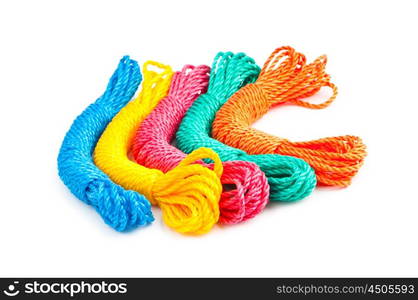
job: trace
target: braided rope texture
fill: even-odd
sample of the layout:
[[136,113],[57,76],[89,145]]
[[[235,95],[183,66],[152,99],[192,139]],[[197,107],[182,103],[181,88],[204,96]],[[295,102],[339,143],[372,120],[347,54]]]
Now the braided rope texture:
[[75,120],[64,138],[58,157],[58,173],[64,183],[76,197],[89,205],[93,206],[107,224],[118,231],[125,231],[149,224],[154,220],[151,210],[151,206],[145,197],[133,191],[126,190],[111,181],[109,177],[95,166],[92,157],[93,149],[104,129],[114,116],[134,95],[142,79],[138,63],[126,56],[121,59],[117,68],[110,80],[104,94],[82,112]]
[[223,161],[246,161],[256,163],[267,177],[270,188],[270,201],[296,201],[309,195],[316,185],[316,177],[312,168],[304,161],[294,157],[271,154],[251,155],[242,150],[228,146],[210,137],[211,126],[217,112],[230,97],[242,87],[257,80],[260,69],[251,58],[242,53],[234,54],[230,52],[220,52],[215,58],[211,70],[208,91],[197,99],[186,113],[180,125],[176,135],[177,147],[187,154],[200,147],[207,147],[215,150]]
[[[348,135],[344,136],[324,138],[305,142],[292,142],[283,138],[275,137],[250,127],[255,121],[263,116],[273,106],[285,103],[291,103],[313,109],[321,109],[327,107],[336,98],[337,92],[336,86],[330,82],[330,77],[325,71],[327,59],[325,55],[320,57],[310,64],[306,64],[306,59],[304,55],[297,52],[291,47],[285,46],[275,50],[266,62],[257,81],[244,87],[232,96],[228,101],[217,113],[213,123],[212,132],[213,137],[226,144],[243,150],[251,154],[280,154],[293,156],[303,159],[311,165],[315,170],[318,182],[323,185],[346,187],[351,183],[352,177],[356,174],[363,163],[366,153],[366,147],[359,137]],[[318,92],[322,87],[330,87],[333,91],[333,95],[322,104],[312,104],[301,99],[311,96]]]
[[[135,135],[132,148],[132,155],[139,164],[166,172],[174,168],[186,157],[184,153],[170,144],[174,138],[179,125],[186,111],[190,107],[200,94],[206,92],[209,79],[210,68],[204,65],[195,67],[187,65],[180,72],[176,72],[171,83],[169,94],[163,99],[141,124]],[[267,179],[262,171],[254,163],[241,161],[223,162],[224,170],[221,179],[224,188],[219,205],[220,209],[219,224],[235,224],[250,219],[262,211],[268,202],[269,190]],[[225,189],[225,185],[233,185],[233,189]],[[206,166],[213,169],[213,163]]]
[[[141,92],[136,99],[128,103],[111,121],[97,143],[94,153],[94,163],[114,181],[124,187],[142,193],[154,205],[158,205],[162,210],[164,223],[178,232],[190,234],[202,234],[208,232],[219,219],[219,200],[222,189],[220,179],[223,169],[222,163],[216,153],[206,148],[197,149],[181,161],[177,167],[165,173],[159,170],[148,168],[131,161],[129,157],[134,135],[141,122],[146,118],[162,98],[167,95],[173,73],[171,67],[155,62],[150,61],[144,64],[143,73],[144,79]],[[194,162],[203,158],[211,159],[214,163],[213,171]]]

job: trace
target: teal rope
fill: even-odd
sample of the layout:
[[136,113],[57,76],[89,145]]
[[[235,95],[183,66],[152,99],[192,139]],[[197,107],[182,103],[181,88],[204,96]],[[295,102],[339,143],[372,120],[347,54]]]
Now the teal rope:
[[209,85],[207,93],[200,96],[188,111],[183,119],[176,136],[178,148],[184,152],[189,153],[200,147],[207,147],[215,150],[223,161],[241,160],[256,163],[267,176],[270,187],[270,201],[296,201],[309,195],[316,185],[316,177],[314,171],[306,162],[297,158],[275,154],[250,155],[243,151],[226,145],[210,137],[211,127],[217,112],[228,99],[243,86],[256,80],[260,71],[254,60],[243,53],[234,54],[230,52],[225,53],[219,52],[215,58],[212,67]]

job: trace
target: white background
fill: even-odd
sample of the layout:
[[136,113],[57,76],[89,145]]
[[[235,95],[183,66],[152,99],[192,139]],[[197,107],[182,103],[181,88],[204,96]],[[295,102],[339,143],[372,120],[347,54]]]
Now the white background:
[[[1,1],[0,8],[0,95],[1,102],[0,193],[0,276],[308,276],[418,276],[417,117],[417,8],[412,1],[212,1]],[[153,208],[156,219],[154,225],[125,234],[118,233],[105,225],[95,210],[74,198],[57,176],[56,159],[61,142],[73,119],[102,93],[120,58],[127,53],[141,64],[150,58],[179,68],[185,64],[210,64],[217,51],[244,51],[262,65],[274,48],[288,44],[307,55],[309,62],[325,52],[329,59],[327,69],[340,91],[338,98],[329,108],[319,111],[296,107],[277,107],[256,124],[256,128],[294,140],[308,140],[322,137],[349,134],[362,136],[370,151],[364,166],[348,189],[317,189],[311,196],[295,204],[272,205],[256,218],[242,225],[217,228],[202,237],[182,236],[163,226],[159,208]],[[328,96],[327,90],[316,98]]]

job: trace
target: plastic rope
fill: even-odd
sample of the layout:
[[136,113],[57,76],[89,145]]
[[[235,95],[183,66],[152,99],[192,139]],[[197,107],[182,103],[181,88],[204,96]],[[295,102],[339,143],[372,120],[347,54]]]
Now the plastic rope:
[[[209,79],[210,68],[206,66],[195,67],[187,65],[180,72],[176,72],[173,78],[168,96],[161,100],[152,112],[141,124],[136,133],[132,148],[132,155],[139,164],[166,172],[174,168],[186,157],[184,153],[170,144],[174,138],[179,125],[188,108],[192,105],[199,95],[206,91]],[[223,162],[224,170],[220,181],[225,185],[235,185],[233,190],[224,189],[219,205],[220,209],[220,215],[219,224],[233,224],[241,222],[253,217],[262,211],[268,201],[269,193],[269,188],[267,180],[264,174],[255,163],[239,161]],[[207,167],[213,168],[212,164]]]
[[[157,205],[162,209],[164,221],[168,226],[181,233],[202,234],[210,230],[219,218],[219,200],[222,188],[220,178],[223,168],[220,160],[216,153],[209,149],[203,148],[196,150],[180,162],[179,166],[164,174],[161,170],[147,168],[132,161],[128,157],[135,132],[139,125],[159,102],[167,94],[173,73],[170,67],[156,62],[146,62],[143,71],[144,78],[142,91],[136,99],[130,102],[115,116],[102,135],[97,144],[94,154],[94,162],[101,169],[113,180],[125,188],[137,191],[145,195],[153,205]],[[214,160],[214,171],[193,162],[206,158]],[[149,66],[161,69],[161,72],[149,70]]]
[[231,96],[243,86],[256,80],[260,70],[254,60],[242,53],[234,54],[230,52],[225,53],[221,52],[215,57],[211,72],[209,85],[207,93],[200,96],[193,104],[187,112],[180,125],[177,135],[177,146],[183,151],[188,153],[200,147],[207,147],[215,150],[223,161],[241,160],[256,163],[267,177],[270,187],[270,200],[277,201],[293,201],[301,199],[310,194],[316,185],[316,177],[311,167],[303,160],[292,157],[271,154],[259,155],[250,155],[243,151],[226,145],[214,139],[209,136],[212,123],[218,110],[227,100]]
[[64,139],[58,155],[58,167],[59,175],[64,183],[77,198],[94,207],[108,225],[119,231],[124,231],[148,224],[154,220],[152,215],[150,203],[141,195],[135,192],[126,190],[112,182],[109,177],[97,168],[93,163],[92,152],[101,134],[114,115],[132,98],[142,79],[137,62],[125,55],[121,60],[109,82],[105,93],[92,104],[85,109],[83,113],[76,118]]
[[[252,123],[267,113],[270,107],[285,103],[291,103],[313,109],[321,109],[327,107],[335,98],[337,94],[337,87],[330,81],[330,77],[325,71],[327,59],[325,55],[320,57],[310,64],[306,64],[306,59],[304,55],[297,52],[291,47],[282,47],[275,50],[266,62],[257,81],[244,87],[231,97],[228,101],[218,112],[212,128],[213,137],[229,145],[246,151],[252,154],[262,154],[271,153],[289,155],[303,159],[315,169],[318,182],[325,185],[345,187],[349,185],[353,176],[357,173],[363,162],[366,155],[366,148],[361,139],[352,135],[324,138],[306,142],[292,142],[286,139],[275,137],[250,127]],[[300,100],[318,92],[322,87],[330,87],[333,91],[333,95],[327,100],[319,105]]]

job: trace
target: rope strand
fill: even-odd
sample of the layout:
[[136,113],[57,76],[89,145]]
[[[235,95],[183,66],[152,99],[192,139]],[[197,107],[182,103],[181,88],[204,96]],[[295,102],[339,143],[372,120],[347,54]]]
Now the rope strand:
[[257,164],[267,177],[270,188],[270,200],[277,201],[295,201],[305,197],[311,193],[316,184],[315,174],[310,166],[301,159],[285,156],[268,154],[264,155],[250,155],[241,150],[227,146],[209,136],[212,124],[216,113],[229,97],[245,85],[255,81],[260,71],[254,60],[242,53],[234,54],[230,52],[224,53],[220,52],[214,59],[207,93],[200,95],[187,112],[180,125],[176,135],[178,148],[187,154],[200,147],[207,147],[215,150],[223,161],[236,161],[241,160]]
[[154,220],[151,210],[151,206],[144,196],[132,191],[126,190],[112,182],[109,177],[95,166],[91,154],[101,134],[116,113],[132,98],[142,79],[137,62],[125,55],[121,60],[109,82],[105,93],[95,102],[89,106],[76,118],[64,139],[58,155],[58,167],[59,175],[64,183],[77,198],[94,207],[106,223],[116,230],[125,231],[149,224]]
[[[170,227],[179,232],[193,234],[202,234],[208,232],[219,219],[219,200],[222,187],[219,179],[223,170],[222,164],[216,153],[209,149],[203,148],[198,149],[182,160],[178,166],[164,174],[161,170],[149,169],[130,160],[128,156],[131,149],[131,145],[136,129],[163,97],[167,95],[173,72],[169,66],[153,62],[146,62],[143,70],[144,80],[141,92],[136,99],[127,104],[113,119],[109,124],[99,140],[94,151],[94,163],[113,180],[127,189],[137,191],[145,195],[153,205],[157,205],[162,209],[164,222]],[[205,158],[215,161],[213,171],[194,162]],[[151,71],[149,67],[160,68],[161,72]]]
[[[273,106],[285,103],[289,103],[313,109],[322,109],[331,104],[337,95],[337,87],[330,80],[330,76],[325,72],[325,68],[327,60],[326,56],[321,56],[310,64],[306,64],[306,59],[303,54],[296,52],[293,48],[286,46],[275,50],[266,62],[257,81],[244,87],[232,96],[228,101],[218,112],[214,121],[212,131],[213,137],[230,146],[238,148],[253,154],[279,154],[288,155],[304,159],[315,169],[318,183],[325,185],[345,187],[349,185],[353,176],[357,173],[363,162],[366,155],[366,148],[361,139],[355,136],[343,136],[326,138],[305,142],[292,142],[283,138],[275,137],[250,127],[252,123],[263,116]],[[328,87],[332,89],[333,93],[329,99],[320,104],[312,104],[301,99],[311,96],[318,92],[322,87]]]
[[[190,107],[200,94],[206,92],[209,79],[210,68],[206,66],[195,67],[186,65],[181,72],[176,72],[172,81],[169,93],[155,108],[141,124],[135,135],[132,148],[132,155],[139,164],[166,172],[174,168],[186,157],[184,153],[170,144],[186,111]],[[254,163],[239,161],[223,162],[224,170],[221,179],[222,184],[236,186],[231,190],[224,190],[219,204],[220,210],[219,224],[233,224],[241,222],[253,217],[263,210],[268,201],[269,193],[269,187],[265,175]],[[206,166],[213,169],[213,163]]]

